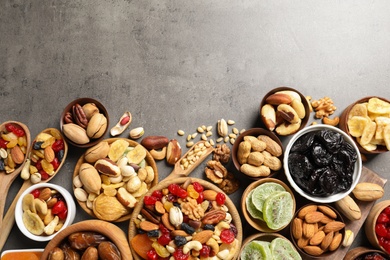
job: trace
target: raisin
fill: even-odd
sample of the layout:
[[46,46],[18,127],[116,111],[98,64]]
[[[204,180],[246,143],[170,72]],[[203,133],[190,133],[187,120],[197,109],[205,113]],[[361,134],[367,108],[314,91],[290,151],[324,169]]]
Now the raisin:
[[38,150],[42,148],[41,147],[43,143],[43,141],[37,141],[39,142],[34,142],[33,147],[34,150]]
[[204,224],[204,230],[209,230],[214,231],[215,229],[214,225],[210,224],[206,224],[205,226]]
[[5,165],[3,159],[0,159],[0,171],[4,171],[5,169]]
[[174,238],[174,242],[177,247],[183,246],[183,245],[187,243],[187,239],[183,236],[177,236]]
[[187,233],[188,234],[192,235],[195,231],[195,229],[188,224],[186,223],[182,223],[181,225],[181,229]]
[[197,199],[199,196],[199,194],[195,189],[193,185],[189,185],[187,188],[187,192],[190,197],[194,199]]
[[64,157],[64,150],[63,149],[61,150],[57,153],[57,157],[60,162],[62,162],[62,161]]
[[154,230],[152,230],[147,232],[147,236],[150,237],[157,237],[155,238],[159,237],[160,234],[158,229]]

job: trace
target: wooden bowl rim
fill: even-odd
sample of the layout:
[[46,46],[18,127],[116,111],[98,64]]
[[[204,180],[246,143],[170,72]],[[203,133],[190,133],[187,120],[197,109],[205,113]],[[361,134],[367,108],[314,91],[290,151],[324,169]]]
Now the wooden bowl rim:
[[74,100],[71,102],[66,106],[61,114],[60,119],[60,131],[62,132],[63,127],[64,123],[64,118],[66,113],[71,111],[73,105],[77,104],[77,103],[81,105],[81,106],[88,103],[95,103],[95,104],[99,109],[99,113],[103,114],[106,117],[107,121],[107,125],[106,129],[102,135],[102,136],[89,142],[85,144],[78,144],[74,142],[68,138],[64,135],[64,137],[68,143],[72,145],[73,146],[81,148],[88,148],[93,146],[103,140],[109,128],[109,115],[107,110],[103,104],[99,101],[95,99],[86,97],[82,97],[84,98],[79,98]]
[[305,127],[307,124],[309,120],[310,116],[310,108],[311,106],[305,96],[299,91],[297,89],[285,86],[281,86],[281,87],[274,88],[264,95],[260,103],[259,112],[260,117],[262,122],[263,122],[265,128],[268,129],[265,127],[265,123],[261,115],[261,109],[266,103],[265,101],[267,97],[268,97],[276,92],[285,90],[292,91],[296,92],[301,98],[301,102],[303,103],[305,110],[305,116],[301,121],[301,125],[297,131],[288,135],[281,135],[277,134],[275,130],[271,132],[275,132],[275,134],[279,136],[290,136],[294,134]]
[[379,249],[383,252],[387,254],[390,254],[390,252],[388,252],[380,245],[375,231],[375,227],[376,221],[379,215],[386,207],[390,206],[390,200],[384,200],[377,203],[373,206],[366,219],[365,225],[364,226],[367,237],[370,243],[375,247]]
[[81,231],[92,231],[97,232],[108,237],[118,248],[121,253],[122,259],[127,260],[133,260],[131,253],[129,245],[125,235],[124,231],[117,226],[111,223],[104,221],[95,219],[97,220],[89,220],[81,221],[77,223],[71,225],[58,233],[46,246],[42,254],[41,259],[47,259],[51,250],[55,247],[59,245],[66,237],[73,233]]
[[387,256],[383,251],[370,248],[362,246],[351,249],[347,252],[344,258],[344,260],[355,260],[357,257],[362,256],[369,253],[378,253],[383,256]]
[[360,99],[351,104],[345,108],[340,117],[340,122],[339,127],[349,136],[353,139],[358,148],[361,153],[366,154],[378,154],[388,152],[387,148],[383,146],[377,146],[377,149],[372,151],[368,151],[361,146],[356,140],[356,138],[350,135],[347,123],[348,121],[348,116],[352,108],[355,104],[358,104],[367,102],[371,98],[377,98],[387,102],[390,103],[390,100],[387,99],[382,97],[376,96],[368,96]]
[[[146,151],[146,157],[145,157],[148,164],[148,165],[152,167],[155,173],[155,177],[153,181],[152,182],[151,187],[155,186],[158,182],[158,170],[157,165],[154,159],[145,147],[144,148]],[[123,140],[127,141],[130,145],[130,146],[135,147],[136,145],[140,145],[143,147],[141,144],[135,141],[128,139],[118,137],[120,138],[112,138],[104,139],[100,142],[106,141],[110,144],[117,140]],[[82,163],[86,162],[84,158],[85,154],[86,153],[83,153],[78,160],[75,166],[74,171],[72,177],[72,181],[74,177],[78,175],[78,172],[80,167]],[[93,213],[93,211],[87,207],[85,202],[82,202],[76,199],[76,200],[80,206],[86,213],[95,218],[99,218]],[[130,219],[133,212],[134,212],[134,207],[133,210],[128,214],[123,216],[116,220],[111,222],[122,222]],[[73,194],[75,189],[75,188],[72,184],[73,190]],[[144,197],[142,196],[139,198],[141,199]]]
[[[148,191],[144,196],[150,195],[156,190],[160,190],[167,187],[168,185],[174,183],[181,184],[189,179],[193,182],[199,182],[203,187],[217,191],[225,194],[222,190],[213,184],[205,180],[193,177],[181,177],[177,178],[168,180],[164,180],[159,183]],[[238,240],[239,246],[238,248],[241,248],[242,238],[243,240],[243,235],[242,224],[240,216],[235,205],[226,194],[226,198],[225,204],[228,208],[233,220],[232,221],[237,229],[237,235],[236,239]],[[137,233],[137,229],[135,225],[134,221],[138,216],[143,206],[143,202],[138,203],[134,209],[133,214],[130,220],[129,225],[128,238],[130,244],[132,239]],[[131,250],[133,254],[133,258],[138,260],[142,259],[134,250],[131,246]],[[234,255],[233,259],[236,259],[240,251],[241,250],[237,250],[236,254]]]
[[[278,229],[270,229],[265,222],[258,219],[253,218],[248,212],[246,208],[246,199],[248,195],[252,190],[260,185],[265,183],[270,182],[276,183],[282,185],[286,190],[288,192],[291,194],[293,201],[293,216],[295,215],[296,205],[296,199],[293,192],[287,184],[282,181],[278,179],[272,178],[265,178],[256,181],[250,184],[244,191],[241,198],[241,209],[245,219],[252,227],[259,231],[269,233],[274,233],[282,230],[290,225],[290,223]],[[289,221],[291,222],[293,218]]]
[[254,136],[256,137],[260,135],[266,135],[268,136],[279,144],[282,150],[282,154],[278,157],[282,162],[284,155],[284,148],[282,143],[278,136],[274,133],[270,131],[265,128],[251,128],[238,135],[233,145],[232,150],[232,160],[234,165],[238,172],[239,172],[244,176],[248,178],[256,181],[257,180],[267,178],[271,178],[283,171],[283,162],[282,164],[282,168],[277,171],[271,171],[270,175],[266,177],[253,177],[249,176],[242,172],[240,170],[241,165],[238,161],[237,156],[238,147],[240,143],[244,138],[246,136]]

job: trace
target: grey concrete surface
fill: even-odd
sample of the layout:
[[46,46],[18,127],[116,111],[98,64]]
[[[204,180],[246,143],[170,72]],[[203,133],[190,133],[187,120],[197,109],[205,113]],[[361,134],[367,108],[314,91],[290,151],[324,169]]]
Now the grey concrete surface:
[[[261,126],[258,110],[261,99],[273,87],[290,86],[316,99],[327,96],[333,99],[337,108],[335,115],[339,115],[347,105],[362,97],[374,95],[390,98],[390,2],[385,0],[311,1],[266,0],[186,1],[161,0],[143,1],[63,0],[42,1],[0,0],[0,121],[17,120],[29,125],[32,137],[47,127],[59,127],[59,118],[63,108],[75,98],[90,97],[100,100],[110,113],[111,127],[126,109],[134,115],[131,127],[144,126],[147,135],[164,135],[170,138],[178,138],[184,148],[186,139],[177,136],[176,131],[180,129],[192,134],[200,124],[215,125],[219,118],[234,119],[238,129]],[[76,161],[84,150],[71,147],[65,166],[53,181],[71,190],[71,178]],[[15,225],[4,249],[42,247],[46,244],[30,241],[21,234]],[[364,165],[385,179],[390,176],[389,153],[376,156]],[[7,197],[8,206],[21,184],[18,178]],[[173,169],[159,161],[160,180]],[[362,230],[352,246],[368,245]],[[243,185],[231,198],[238,203],[247,180],[243,180]],[[76,221],[90,218],[78,207]],[[202,165],[191,176],[203,177]],[[121,223],[121,227],[126,231],[128,223]],[[390,191],[387,187],[385,199],[390,197]],[[281,138],[285,145],[290,138]],[[122,136],[127,137],[128,129]]]

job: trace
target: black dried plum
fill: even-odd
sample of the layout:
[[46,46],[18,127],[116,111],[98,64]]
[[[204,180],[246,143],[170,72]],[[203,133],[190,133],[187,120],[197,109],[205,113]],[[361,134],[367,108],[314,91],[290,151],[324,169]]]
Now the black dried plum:
[[319,183],[321,187],[324,192],[325,193],[329,195],[333,194],[336,191],[334,190],[339,190],[340,182],[340,180],[338,174],[329,168],[326,168],[322,173],[322,174],[319,179]]
[[294,153],[289,155],[288,162],[288,166],[291,173],[295,178],[305,178],[305,177],[310,175],[312,170],[313,170],[313,166],[310,161],[309,158],[302,154],[296,153]]
[[343,136],[340,133],[329,130],[320,130],[317,135],[317,139],[324,145],[329,152],[336,152],[341,147],[343,142],[344,142]]
[[319,184],[319,180],[323,173],[323,168],[321,168],[313,171],[308,181],[307,180],[307,184],[306,188],[309,193],[316,196],[320,196],[324,195],[324,193]]
[[332,160],[333,155],[330,153],[329,152],[321,143],[315,142],[311,148],[311,154],[315,164],[321,167],[329,165]]
[[315,134],[315,132],[310,132],[298,138],[294,144],[291,149],[292,152],[298,152],[303,153],[310,150],[310,148],[312,145],[314,140]]

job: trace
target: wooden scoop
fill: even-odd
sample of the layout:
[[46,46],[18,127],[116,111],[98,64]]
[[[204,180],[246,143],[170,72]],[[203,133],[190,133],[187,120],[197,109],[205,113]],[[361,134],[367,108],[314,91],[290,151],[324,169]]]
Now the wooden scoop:
[[[26,155],[23,163],[11,173],[7,174],[5,172],[0,171],[0,191],[6,196],[0,196],[0,226],[1,228],[5,204],[8,191],[11,185],[23,168],[26,161]],[[5,125],[9,123],[15,124],[18,125],[23,128],[24,131],[26,135],[27,144],[26,151],[30,151],[31,141],[30,132],[28,128],[25,124],[15,121],[9,121],[2,123],[0,126],[0,132],[6,131],[5,130]],[[0,232],[1,235],[3,233],[1,232]],[[0,238],[3,238],[3,234],[2,237]],[[25,153],[28,154],[28,152]],[[1,250],[2,246],[0,249]]]
[[[19,198],[24,191],[31,186],[34,185],[30,180],[25,180],[22,185],[19,191],[15,197],[6,214],[0,221],[0,234],[1,234],[0,239],[0,251],[1,251],[15,222],[15,210],[16,204]],[[47,179],[40,182],[45,183],[50,181],[59,171],[64,163],[67,155],[68,150],[68,146],[65,140],[59,130],[54,128],[48,128],[42,131],[43,132],[50,133],[51,130],[55,130],[59,132],[61,136],[64,141],[64,155],[62,160],[59,166],[55,172]],[[30,145],[28,152],[29,158],[31,155],[32,145]],[[29,139],[27,143],[32,143]],[[4,199],[0,197],[0,200]],[[21,168],[19,172],[23,169],[20,167]]]
[[[206,141],[199,141],[192,146],[190,150],[189,150],[175,163],[173,171],[162,181],[169,180],[175,178],[187,176],[200,164],[201,164],[210,153],[214,151],[214,147],[212,146],[206,147],[205,142]],[[198,159],[192,161],[194,162],[187,167],[188,168],[182,167],[182,163],[184,159],[185,160],[191,161],[191,156]]]

